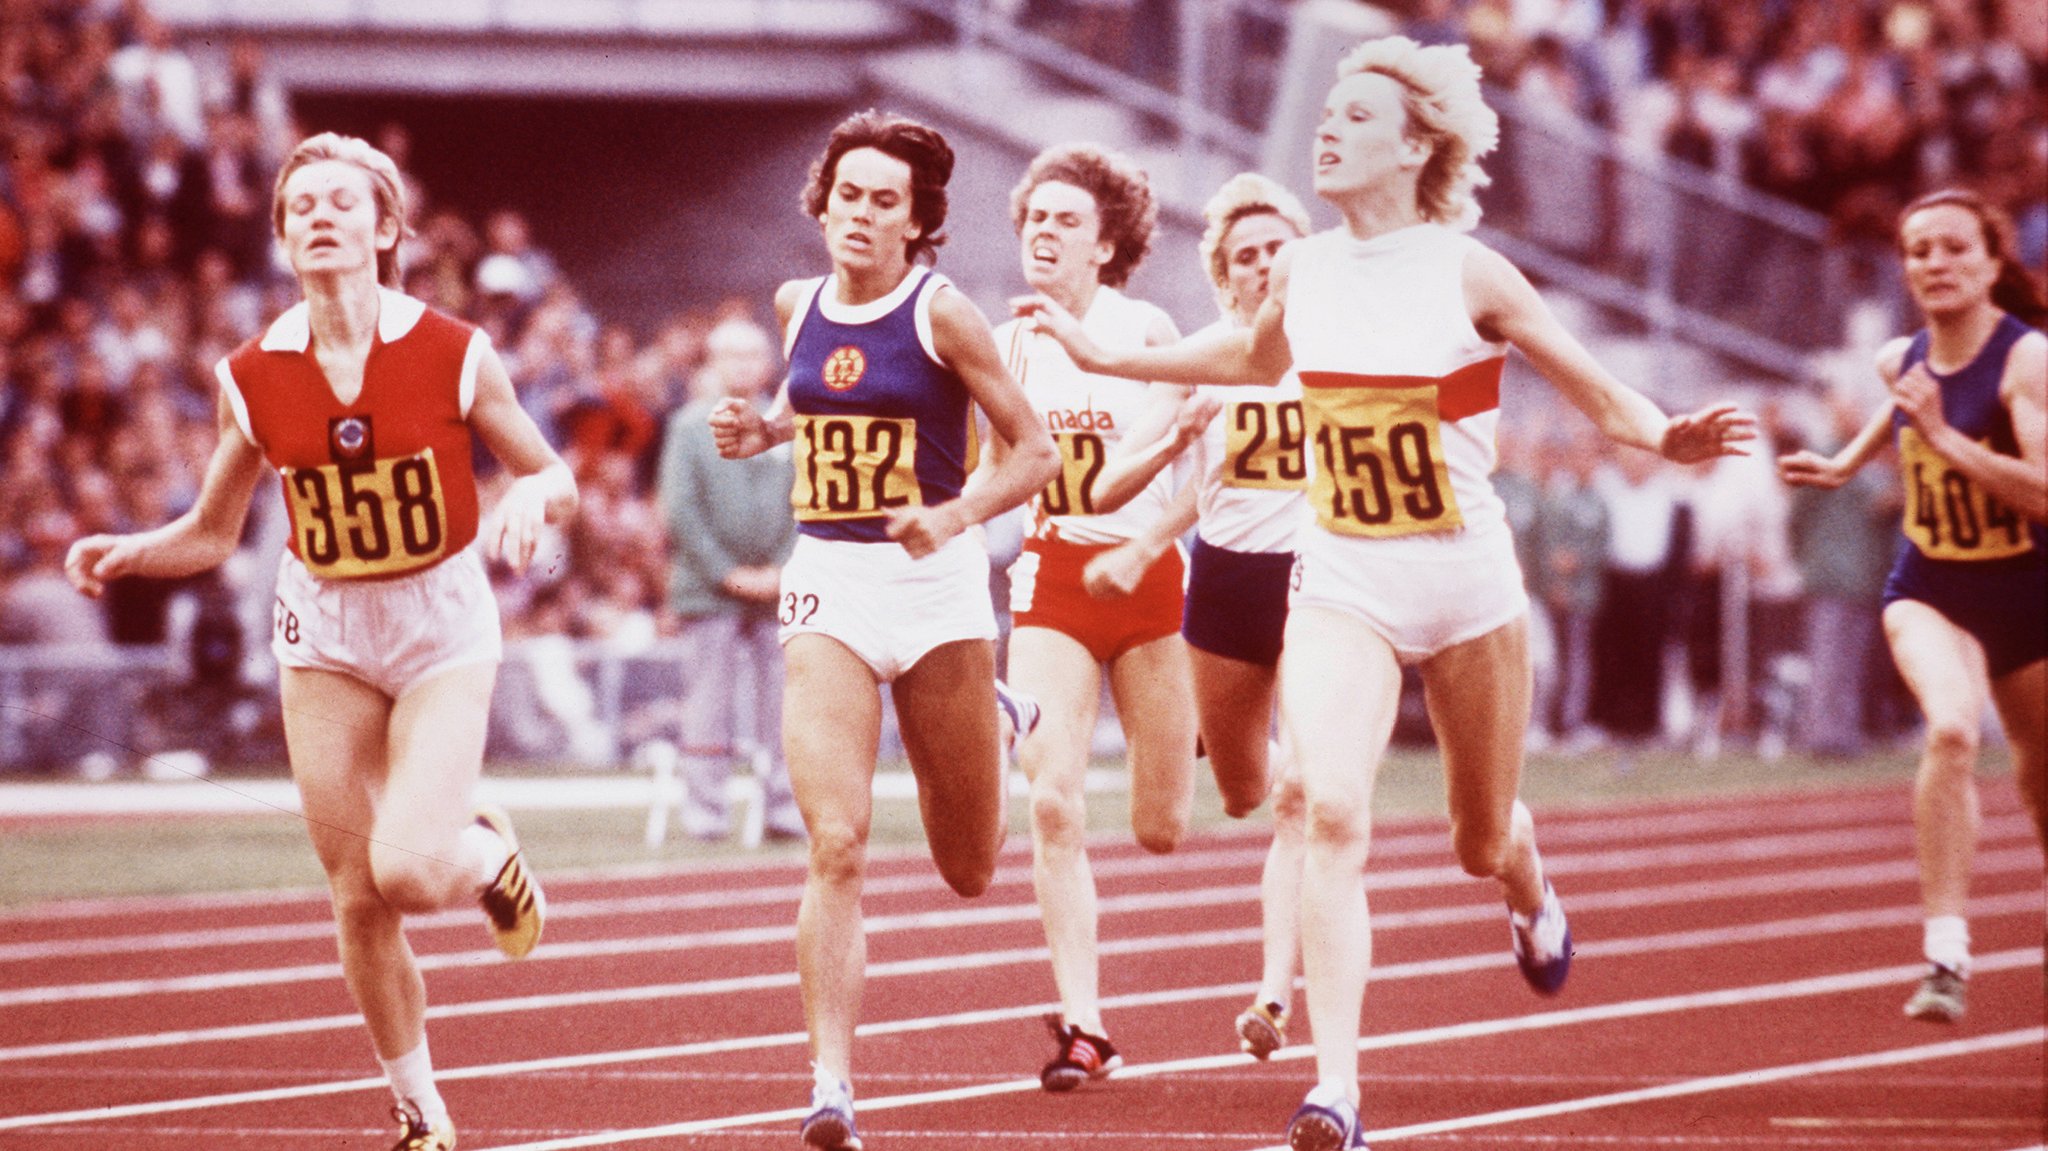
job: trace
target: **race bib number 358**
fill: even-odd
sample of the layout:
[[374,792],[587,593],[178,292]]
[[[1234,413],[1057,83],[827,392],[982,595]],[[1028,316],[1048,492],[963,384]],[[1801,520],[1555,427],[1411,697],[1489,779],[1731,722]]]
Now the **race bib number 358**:
[[316,577],[341,579],[388,576],[420,569],[439,561],[446,553],[449,534],[440,478],[432,449],[411,456],[286,469],[283,476],[301,561]]
[[916,428],[912,419],[850,415],[816,416],[797,415],[794,425],[794,483],[791,502],[798,521],[822,521],[867,518],[885,514],[890,508],[920,505],[922,501],[915,471]]
[[1913,426],[1902,427],[1898,438],[1906,498],[1902,529],[1915,546],[1930,559],[1957,561],[1981,561],[2007,558],[2025,553],[2031,548],[2031,537],[2017,513],[1990,496],[1928,446]]
[[1407,388],[1308,388],[1303,400],[1316,465],[1309,496],[1321,526],[1334,533],[1380,538],[1453,530],[1462,526],[1442,446],[1435,386]]

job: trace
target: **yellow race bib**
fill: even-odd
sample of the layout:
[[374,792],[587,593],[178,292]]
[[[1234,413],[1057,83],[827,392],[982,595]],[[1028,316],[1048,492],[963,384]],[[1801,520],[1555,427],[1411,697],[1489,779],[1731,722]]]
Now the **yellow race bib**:
[[1234,401],[1219,418],[1226,420],[1226,453],[1221,475],[1224,486],[1259,489],[1299,490],[1308,486],[1305,448],[1307,440],[1302,402],[1292,401]]
[[1928,559],[1955,561],[1983,561],[2007,558],[2027,552],[2032,547],[2030,534],[2018,514],[1989,495],[1935,452],[1911,425],[1899,429],[1900,462],[1906,502],[1902,524],[1906,535]]
[[915,473],[916,429],[915,419],[853,415],[795,416],[793,509],[799,521],[826,521],[876,517],[895,507],[922,505],[921,491]]
[[1052,437],[1060,454],[1061,470],[1040,494],[1040,509],[1044,514],[1056,516],[1094,514],[1093,487],[1106,462],[1107,448],[1101,436],[1093,432],[1055,432]]
[[1318,460],[1309,495],[1321,526],[1332,533],[1381,538],[1454,530],[1462,526],[1441,442],[1436,385],[1403,388],[1363,387],[1308,388],[1303,399],[1308,431]]
[[440,477],[432,448],[410,456],[283,470],[300,559],[315,576],[337,579],[391,576],[430,566],[445,556],[449,533]]

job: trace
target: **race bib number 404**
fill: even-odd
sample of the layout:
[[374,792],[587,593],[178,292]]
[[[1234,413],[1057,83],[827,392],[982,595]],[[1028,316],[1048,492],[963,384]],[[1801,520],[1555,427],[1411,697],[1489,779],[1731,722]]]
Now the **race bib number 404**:
[[443,489],[432,449],[408,456],[284,470],[283,476],[301,562],[316,577],[342,579],[391,576],[427,567],[445,557],[449,535]]
[[1934,451],[1912,426],[1905,426],[1899,433],[1900,460],[1906,498],[1902,529],[1917,548],[1930,559],[1954,561],[1981,561],[2009,558],[2027,552],[2032,545],[2030,534],[2015,511],[1994,499]]
[[916,427],[914,419],[850,415],[815,416],[797,415],[794,422],[794,482],[791,504],[799,521],[823,521],[868,518],[885,514],[891,508],[920,505],[922,498],[915,471]]
[[1303,401],[1316,466],[1309,495],[1320,525],[1333,533],[1380,538],[1454,530],[1463,523],[1452,489],[1441,440],[1435,385],[1405,388],[1355,387],[1305,389]]

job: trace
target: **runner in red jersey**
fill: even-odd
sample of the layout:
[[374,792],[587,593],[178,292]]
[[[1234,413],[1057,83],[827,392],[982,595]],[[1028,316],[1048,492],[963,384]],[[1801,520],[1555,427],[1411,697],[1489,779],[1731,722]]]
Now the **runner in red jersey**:
[[[518,404],[505,369],[484,334],[397,292],[404,187],[393,161],[361,140],[324,133],[303,141],[283,166],[274,192],[273,223],[306,298],[220,364],[219,439],[194,508],[162,528],[125,535],[92,535],[72,545],[66,572],[81,592],[96,596],[118,576],[183,577],[218,565],[235,550],[254,486],[267,467],[279,475],[292,516],[291,552],[282,557],[274,625],[288,753],[314,846],[329,879],[345,978],[394,1090],[401,1133],[394,1151],[453,1151],[456,1131],[435,1085],[425,1035],[424,983],[402,930],[402,916],[479,900],[501,951],[517,959],[538,942],[545,904],[502,811],[472,808],[500,648],[499,620],[480,552],[524,568],[543,525],[574,514],[575,480]],[[472,432],[517,477],[481,528],[470,450]]]

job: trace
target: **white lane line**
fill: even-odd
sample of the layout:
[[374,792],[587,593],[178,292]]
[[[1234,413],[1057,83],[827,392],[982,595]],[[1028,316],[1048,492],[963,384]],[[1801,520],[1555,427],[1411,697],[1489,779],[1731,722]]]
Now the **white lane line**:
[[[1359,1043],[1361,1051],[1389,1049],[1596,1022],[1850,992],[1910,981],[1922,967],[1905,965],[1775,983],[1546,1012],[1365,1037]],[[0,1118],[0,1130],[35,1128],[387,1089],[381,1077]],[[802,1045],[806,1038],[799,1032],[618,1052],[609,1052],[437,1070],[437,1080],[487,1079],[574,1067]],[[505,1147],[497,1151],[561,1151],[799,1119],[807,1109],[791,1108]],[[862,1113],[1041,1089],[1036,1077],[863,1100],[858,1104]],[[860,1035],[922,1032],[1040,1012],[1052,1005],[1043,1005],[861,1026]],[[1250,1065],[1251,1057],[1235,1052],[1125,1067],[1112,1075],[1117,1079]],[[2041,949],[2019,949],[1978,956],[1974,970],[1984,973],[2040,964]],[[1212,998],[1207,988],[1124,997],[1162,1002]],[[1273,1053],[1275,1061],[1313,1058],[1313,1047],[1298,1044]],[[1409,964],[1375,976],[1397,979],[1429,964]]]
[[[1734,860],[1746,862],[1819,854],[1829,857],[1864,846],[1858,833],[1826,833],[1816,842],[1813,836],[1774,836],[1679,851],[1667,858],[1665,850],[1646,852],[1565,853],[1547,858],[1545,867],[1558,877],[1599,873],[1627,873],[1681,861],[1689,867]],[[275,985],[334,979],[341,975],[338,962],[155,978],[23,987],[0,992],[0,1008],[33,1004]],[[758,927],[556,943],[537,951],[532,960],[571,960],[717,946],[754,946],[794,940],[793,922]],[[1035,921],[1040,916],[1034,902],[971,904],[944,910],[869,918],[868,933]],[[1105,914],[1230,904],[1259,898],[1256,884],[1104,897],[1100,906]],[[1425,867],[1367,873],[1367,890],[1379,891],[1467,885],[1470,879],[1457,867]],[[421,970],[491,967],[502,961],[496,949],[420,954]],[[1985,875],[2017,858],[2038,859],[2037,850],[1986,851],[1979,871]],[[1895,864],[1875,863],[1866,866],[1880,871]],[[61,945],[43,958],[60,958]],[[474,914],[464,916],[473,929]]]

